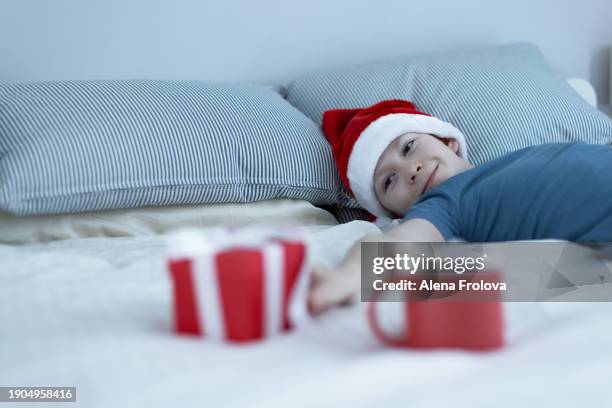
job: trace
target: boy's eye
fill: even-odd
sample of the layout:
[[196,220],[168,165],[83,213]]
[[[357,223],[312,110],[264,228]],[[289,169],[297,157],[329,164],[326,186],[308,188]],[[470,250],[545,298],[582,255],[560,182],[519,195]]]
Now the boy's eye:
[[414,140],[411,140],[405,144],[402,150],[403,157],[404,156],[406,156],[410,151],[414,142]]
[[386,192],[388,188],[392,182],[392,177],[393,179],[394,175],[390,175],[392,176],[387,177],[384,182],[383,189]]

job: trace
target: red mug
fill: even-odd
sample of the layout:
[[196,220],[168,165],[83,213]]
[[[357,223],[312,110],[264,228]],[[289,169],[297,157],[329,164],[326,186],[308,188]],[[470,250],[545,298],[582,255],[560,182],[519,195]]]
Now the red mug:
[[[403,332],[396,335],[387,334],[378,321],[376,302],[370,302],[368,306],[368,318],[371,329],[378,339],[390,346],[422,349],[445,348],[454,348],[478,351],[496,350],[503,346],[503,322],[501,298],[498,291],[488,291],[477,296],[460,291],[456,292],[431,291],[428,298],[422,299],[418,294],[403,302],[402,312],[404,325]],[[473,274],[457,275],[451,274],[438,277],[438,281],[454,282],[458,283],[460,279],[469,279],[469,275],[485,282],[500,282],[500,273],[487,271]],[[412,276],[413,281],[428,278]]]

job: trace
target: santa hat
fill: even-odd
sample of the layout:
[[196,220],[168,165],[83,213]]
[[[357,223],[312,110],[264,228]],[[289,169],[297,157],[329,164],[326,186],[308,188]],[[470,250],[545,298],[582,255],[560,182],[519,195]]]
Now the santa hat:
[[391,213],[384,209],[376,197],[373,181],[374,171],[380,157],[387,147],[398,137],[406,133],[425,133],[441,138],[455,139],[459,146],[458,155],[467,161],[467,146],[463,134],[452,125],[417,110],[413,102],[402,100],[387,100],[363,109],[336,109],[325,111],[323,115],[323,130],[333,149],[333,153],[340,176],[345,186],[362,206],[384,224],[385,220],[393,217]]

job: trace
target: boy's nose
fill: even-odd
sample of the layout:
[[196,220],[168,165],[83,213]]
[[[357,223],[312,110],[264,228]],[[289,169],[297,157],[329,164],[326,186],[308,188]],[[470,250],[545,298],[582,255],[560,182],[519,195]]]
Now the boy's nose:
[[423,167],[422,163],[418,162],[413,165],[411,165],[412,169],[410,179],[411,183],[414,183],[416,179],[417,174],[421,171]]

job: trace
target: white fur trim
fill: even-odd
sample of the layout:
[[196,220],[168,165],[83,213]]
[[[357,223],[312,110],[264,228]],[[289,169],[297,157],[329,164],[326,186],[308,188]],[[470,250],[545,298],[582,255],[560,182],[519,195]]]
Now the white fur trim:
[[374,171],[380,157],[386,148],[398,137],[406,133],[425,133],[444,138],[453,138],[459,143],[459,156],[467,161],[467,148],[465,138],[461,132],[451,124],[430,116],[415,114],[398,113],[385,115],[371,122],[356,141],[350,154],[347,172],[347,177],[356,199],[367,211],[378,217],[392,217],[392,215],[381,206],[376,197],[373,181]]

